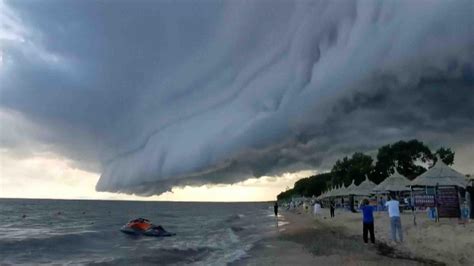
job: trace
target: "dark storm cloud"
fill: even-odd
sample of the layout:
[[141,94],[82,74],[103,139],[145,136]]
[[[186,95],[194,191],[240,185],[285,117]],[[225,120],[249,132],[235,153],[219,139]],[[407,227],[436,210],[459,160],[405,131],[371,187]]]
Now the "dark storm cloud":
[[73,159],[79,166],[103,173],[96,189],[149,195],[163,192],[175,186],[236,182],[249,177],[276,174],[286,171],[319,167],[325,170],[338,156],[358,150],[371,152],[378,145],[404,138],[419,138],[435,146],[440,143],[456,147],[471,143],[474,129],[474,68],[473,9],[471,1],[391,2],[367,1],[257,1],[251,2],[217,1],[196,2],[182,1],[117,1],[113,3],[98,1],[12,1],[0,5],[3,10],[1,32],[2,65],[0,71],[0,106],[2,122],[25,130],[19,137],[13,129],[2,131],[1,145],[24,155],[39,149],[51,150]]

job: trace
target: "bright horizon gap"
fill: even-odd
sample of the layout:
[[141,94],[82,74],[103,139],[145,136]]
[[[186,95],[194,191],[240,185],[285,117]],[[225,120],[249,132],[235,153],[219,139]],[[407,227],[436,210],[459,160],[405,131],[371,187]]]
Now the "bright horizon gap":
[[190,202],[265,202],[274,201],[279,193],[287,187],[291,187],[298,179],[312,175],[316,171],[301,171],[293,173],[286,173],[280,176],[263,176],[259,178],[252,178],[232,184],[207,184],[199,186],[174,187],[171,192],[166,192],[160,195],[143,196],[121,193],[101,192],[95,191],[95,186],[100,176],[99,174],[86,171],[74,167],[73,162],[54,154],[39,154],[32,158],[22,159],[16,157],[5,150],[0,150],[0,171],[3,175],[0,179],[0,198],[68,200],[108,200],[131,201]]
[[115,201],[138,202],[150,202],[150,203],[154,202],[173,203],[256,203],[273,202],[277,199],[273,200],[263,201],[184,201],[162,200],[135,200],[113,199],[99,199],[101,198],[95,199],[88,199],[66,198],[31,198],[25,197],[21,198],[1,197],[0,196],[0,200],[19,200],[24,199],[33,200],[37,199],[38,200],[53,200],[76,201]]

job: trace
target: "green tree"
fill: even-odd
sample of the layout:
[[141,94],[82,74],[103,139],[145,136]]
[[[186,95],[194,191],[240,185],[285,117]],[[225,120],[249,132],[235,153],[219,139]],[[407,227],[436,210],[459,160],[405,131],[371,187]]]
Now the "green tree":
[[364,180],[366,175],[369,176],[372,174],[374,168],[372,156],[367,155],[359,152],[355,152],[351,158],[345,157],[341,160],[337,160],[331,171],[332,177],[332,184],[335,185],[344,183],[347,187],[354,179],[356,184],[360,183]]
[[436,158],[437,153],[444,162],[449,165],[453,163],[454,159],[454,153],[451,149],[439,148],[434,155],[428,146],[427,146],[422,142],[414,139],[407,141],[399,141],[393,144],[386,145],[379,148],[377,156],[377,161],[375,166],[375,170],[372,176],[374,182],[380,182],[394,172],[394,167],[397,167],[397,171],[411,180],[422,174],[427,170],[426,165],[432,165]]
[[321,194],[327,187],[327,181],[331,179],[331,174],[329,173],[324,173],[301,179],[296,182],[294,186],[294,191],[298,194],[306,197],[317,196]]
[[442,161],[448,165],[453,164],[455,153],[449,148],[440,147],[434,154],[423,142],[414,139],[407,141],[401,141],[380,147],[377,154],[377,162],[373,165],[373,159],[369,156],[359,152],[354,153],[351,158],[345,157],[336,161],[330,173],[320,174],[299,180],[294,184],[294,188],[286,190],[278,195],[277,200],[288,199],[294,196],[303,196],[310,197],[313,195],[318,196],[330,186],[344,183],[347,187],[354,179],[357,185],[362,182],[366,175],[374,182],[379,183],[393,173],[396,166],[397,171],[411,179],[413,179],[427,170],[428,165],[433,165],[436,161],[436,155],[440,157]]
[[[448,165],[452,165],[454,162],[454,158],[455,154],[450,148],[446,148],[440,147],[435,153],[435,155],[438,155],[444,163]],[[435,163],[437,161],[436,157],[432,159],[434,159]]]
[[322,173],[324,174],[319,174],[305,178],[303,178],[295,182],[294,187],[283,192],[278,195],[276,199],[281,200],[289,199],[294,196],[303,196],[307,197],[318,196],[327,189],[329,183],[331,179],[331,173]]
[[283,200],[290,199],[295,193],[293,189],[289,189],[277,195],[277,200]]

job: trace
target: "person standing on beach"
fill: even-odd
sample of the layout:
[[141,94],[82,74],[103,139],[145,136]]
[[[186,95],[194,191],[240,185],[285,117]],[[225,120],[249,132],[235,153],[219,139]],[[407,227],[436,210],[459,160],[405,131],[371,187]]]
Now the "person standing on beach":
[[402,231],[399,206],[399,202],[396,199],[392,198],[389,194],[388,199],[389,199],[385,204],[385,205],[388,209],[389,217],[390,217],[391,229],[391,239],[396,242],[397,240],[396,236],[398,232],[399,240],[401,242],[403,242],[403,235]]
[[334,214],[335,210],[335,206],[334,201],[331,201],[330,204],[330,216],[332,219],[335,215]]
[[278,202],[275,202],[274,207],[274,212],[276,218],[278,215]]
[[361,208],[363,215],[363,237],[364,243],[368,243],[368,233],[370,233],[370,239],[372,244],[375,244],[374,225],[374,219],[373,215],[374,207],[370,205],[369,206],[369,201],[366,199],[364,199],[361,204]]
[[316,201],[313,207],[313,213],[314,217],[318,217],[317,216],[321,211],[321,204],[317,201]]

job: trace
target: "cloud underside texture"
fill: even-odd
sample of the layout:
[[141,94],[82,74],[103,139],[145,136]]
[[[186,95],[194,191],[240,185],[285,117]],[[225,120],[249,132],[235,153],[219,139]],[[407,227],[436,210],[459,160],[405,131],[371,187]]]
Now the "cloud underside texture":
[[0,120],[11,129],[3,131],[0,145],[23,156],[30,156],[39,151],[53,151],[69,158],[79,167],[102,173],[96,190],[150,195],[163,193],[175,186],[238,182],[253,176],[271,175],[304,169],[327,168],[337,157],[357,150],[366,151],[395,140],[417,137],[430,143],[452,144],[456,147],[471,143],[474,130],[474,26],[472,1],[199,1],[120,1],[112,3],[97,1],[13,1],[1,4],[6,22],[1,28],[3,63],[0,69]]

